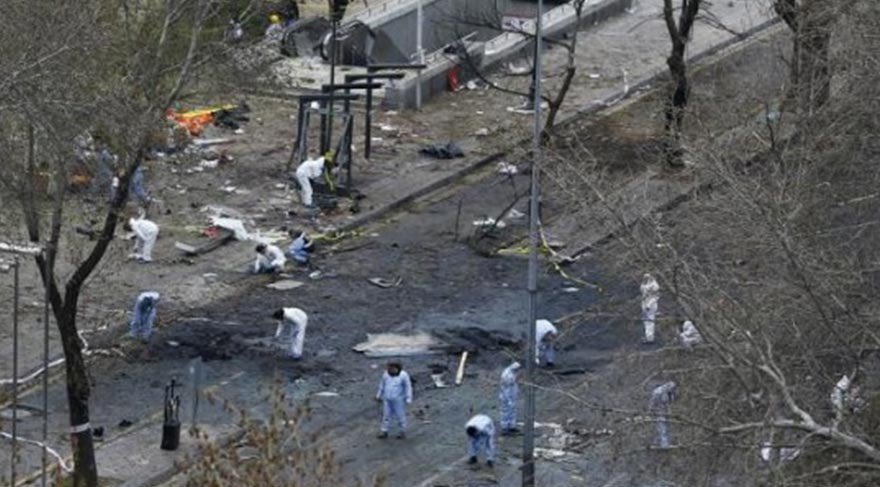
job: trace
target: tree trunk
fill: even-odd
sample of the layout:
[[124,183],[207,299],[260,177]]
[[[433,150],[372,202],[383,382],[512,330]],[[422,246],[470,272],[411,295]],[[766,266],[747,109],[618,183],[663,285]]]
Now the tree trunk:
[[824,106],[830,99],[831,72],[830,65],[830,26],[821,18],[811,15],[806,15],[802,24],[802,31],[796,35],[800,39],[798,53],[801,58],[799,77],[801,100],[805,103],[801,106],[810,113]]
[[576,73],[576,67],[572,65],[568,65],[562,85],[557,93],[556,97],[549,103],[548,113],[542,131],[541,138],[543,144],[548,144],[551,133],[555,125],[555,121],[560,111],[566,96],[571,86],[574,77]]
[[664,145],[667,163],[675,167],[683,166],[681,143],[681,132],[683,123],[684,111],[687,107],[689,94],[689,87],[687,75],[687,69],[684,57],[684,45],[677,45],[667,60],[673,83],[672,90],[667,100],[665,112],[665,124],[666,140]]
[[76,327],[76,303],[74,298],[74,303],[66,302],[62,312],[55,315],[62,341],[62,345],[66,361],[66,379],[71,436],[70,437],[75,465],[73,480],[73,487],[98,487],[98,477],[91,426],[88,426],[90,421],[89,406],[90,388],[81,346]]
[[808,116],[826,104],[830,98],[831,76],[830,59],[830,47],[832,23],[834,16],[825,2],[813,1],[805,2],[799,6],[794,0],[775,0],[774,8],[793,33],[793,50],[790,71],[790,81],[791,87],[787,96],[787,102],[797,102],[800,112]]

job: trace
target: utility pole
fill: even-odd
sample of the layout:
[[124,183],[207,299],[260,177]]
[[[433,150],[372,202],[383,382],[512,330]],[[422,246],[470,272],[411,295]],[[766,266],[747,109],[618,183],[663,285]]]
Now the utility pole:
[[[416,35],[418,63],[423,66],[425,62],[423,48],[423,0],[418,0],[417,5],[417,20]],[[419,70],[417,75],[416,84],[416,109],[420,111],[422,106],[421,85],[422,81],[421,76],[421,70]]]
[[541,68],[543,0],[537,0],[537,11],[535,25],[535,46],[533,75],[534,99],[533,155],[530,178],[528,282],[527,287],[529,296],[528,307],[528,338],[527,355],[525,359],[527,380],[526,385],[526,403],[523,454],[522,487],[535,487],[534,438],[535,403],[535,375],[537,303],[537,259],[539,204],[539,174],[541,158],[541,111],[542,103]]
[[[330,85],[335,85],[335,75],[337,48],[337,30],[338,26],[337,13],[337,6],[334,1],[331,14],[332,24],[330,44],[331,48],[330,59]],[[331,90],[329,99],[326,106],[327,110],[327,115],[324,119],[327,125],[322,129],[321,140],[325,142],[321,144],[322,153],[318,157],[324,157],[324,151],[332,145],[333,120],[334,102],[333,93]]]

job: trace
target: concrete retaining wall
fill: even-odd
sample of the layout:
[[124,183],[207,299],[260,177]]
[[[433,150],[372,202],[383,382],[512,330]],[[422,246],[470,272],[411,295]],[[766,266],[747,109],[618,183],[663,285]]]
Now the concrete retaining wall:
[[[474,77],[473,71],[461,63],[458,58],[440,53],[435,53],[426,59],[427,69],[421,72],[421,77],[409,76],[394,86],[387,88],[383,106],[390,109],[414,108],[416,101],[416,85],[421,82],[422,102],[447,91],[447,77],[450,70],[457,69],[458,82],[463,83]],[[545,12],[543,17],[546,37],[557,37],[571,31],[596,24],[608,18],[621,13],[632,6],[633,0],[587,0],[579,21],[572,6],[566,4]],[[481,72],[485,73],[498,68],[502,63],[526,55],[530,55],[531,43],[529,36],[507,32],[483,42],[473,42],[468,45],[471,59]],[[534,20],[522,26],[524,30],[534,32]]]

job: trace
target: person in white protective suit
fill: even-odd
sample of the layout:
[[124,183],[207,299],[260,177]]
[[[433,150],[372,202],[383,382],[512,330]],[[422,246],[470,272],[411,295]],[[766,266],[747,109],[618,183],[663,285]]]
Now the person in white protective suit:
[[304,339],[308,322],[308,316],[302,309],[296,308],[282,308],[274,311],[273,318],[279,320],[279,322],[274,336],[279,346],[290,359],[297,360],[301,360],[303,352]]
[[282,271],[286,262],[286,258],[280,248],[276,246],[268,244],[259,244],[255,249],[257,255],[253,269],[253,273],[276,273]]
[[670,444],[668,430],[667,418],[670,405],[674,399],[677,386],[675,382],[669,381],[653,389],[649,404],[649,410],[656,415],[655,419],[658,433],[658,440],[660,448],[668,448]]
[[555,366],[555,341],[558,333],[556,327],[549,321],[545,319],[540,319],[536,321],[536,364],[543,364],[547,367],[551,368]]
[[839,423],[843,418],[846,406],[847,406],[849,393],[852,382],[850,378],[846,375],[843,375],[839,381],[835,385],[830,395],[831,403],[833,407],[834,417],[834,422]]
[[468,444],[467,450],[469,458],[468,463],[472,464],[476,464],[481,453],[485,455],[487,464],[491,469],[494,465],[496,451],[495,438],[495,429],[493,421],[489,416],[483,414],[479,414],[472,417],[466,424],[466,433],[468,437]]
[[128,257],[136,259],[140,262],[147,263],[152,261],[152,250],[157,239],[159,231],[158,224],[146,219],[142,214],[136,218],[131,218],[128,223],[127,227],[134,233],[136,242],[133,253]]
[[655,339],[655,319],[658,308],[659,294],[660,287],[655,278],[651,274],[645,273],[640,287],[641,297],[641,309],[642,311],[641,318],[643,322],[645,334],[644,341],[647,343],[653,343]]
[[499,394],[500,408],[500,422],[502,434],[512,434],[518,432],[517,423],[517,409],[518,393],[517,372],[521,366],[519,362],[514,362],[504,369],[501,375]]
[[689,349],[703,342],[701,334],[691,320],[686,320],[683,324],[679,336],[682,343],[685,347]]
[[328,160],[324,157],[308,158],[297,167],[296,174],[296,178],[300,186],[301,192],[301,200],[303,205],[310,208],[314,207],[313,200],[313,191],[311,181],[320,178],[324,173]]
[[386,439],[393,422],[397,423],[399,430],[397,437],[403,440],[406,436],[407,423],[406,412],[406,405],[411,404],[413,399],[413,394],[411,380],[407,372],[403,370],[401,362],[397,361],[391,361],[387,365],[379,384],[376,400],[382,403],[382,420],[378,438]]

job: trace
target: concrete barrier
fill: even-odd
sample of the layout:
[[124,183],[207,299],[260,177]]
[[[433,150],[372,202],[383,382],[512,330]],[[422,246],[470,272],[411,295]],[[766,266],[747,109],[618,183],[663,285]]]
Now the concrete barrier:
[[[416,86],[420,82],[423,102],[448,90],[447,77],[450,70],[456,69],[459,82],[464,83],[475,77],[472,69],[478,69],[485,74],[497,68],[503,63],[531,53],[532,35],[509,32],[504,32],[484,42],[478,41],[467,43],[470,62],[467,66],[455,56],[445,55],[441,52],[434,52],[426,58],[427,68],[421,72],[421,76],[410,75],[395,85],[387,88],[383,106],[388,109],[399,109],[416,107]],[[586,0],[580,19],[576,14],[574,7],[567,3],[546,11],[543,16],[545,37],[559,37],[571,31],[596,24],[631,8],[633,0]],[[523,31],[534,33],[535,23],[533,19],[522,26]]]

